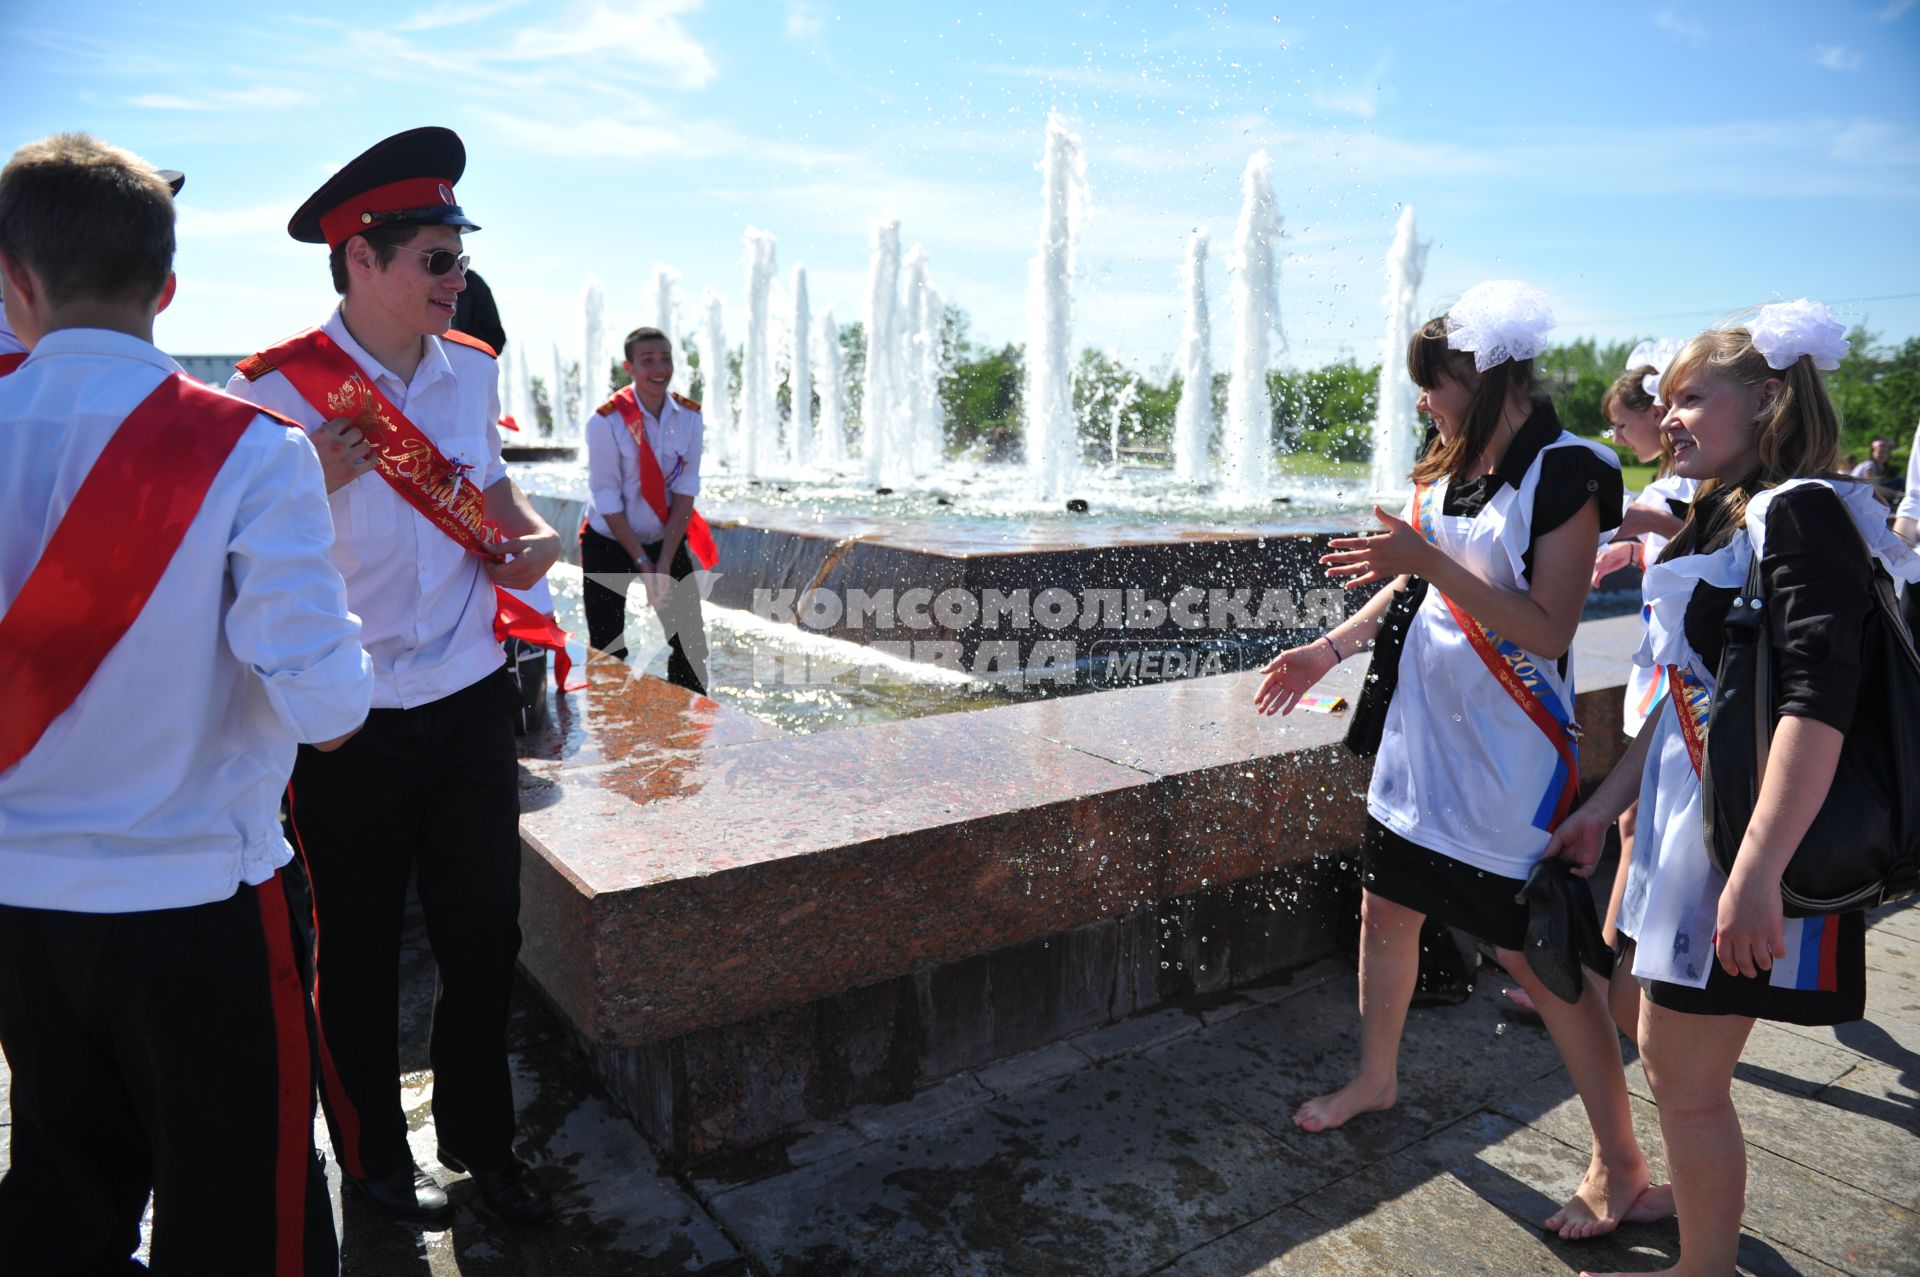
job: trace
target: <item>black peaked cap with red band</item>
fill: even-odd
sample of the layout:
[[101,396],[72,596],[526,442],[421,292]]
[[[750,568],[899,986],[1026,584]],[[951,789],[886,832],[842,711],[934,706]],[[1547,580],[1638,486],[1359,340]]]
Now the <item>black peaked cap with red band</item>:
[[374,145],[340,170],[307,199],[288,224],[289,235],[297,241],[337,246],[353,236],[380,225],[401,226],[446,225],[471,230],[481,229],[461,210],[452,190],[465,168],[465,149],[457,134],[443,127],[422,127],[396,134]]

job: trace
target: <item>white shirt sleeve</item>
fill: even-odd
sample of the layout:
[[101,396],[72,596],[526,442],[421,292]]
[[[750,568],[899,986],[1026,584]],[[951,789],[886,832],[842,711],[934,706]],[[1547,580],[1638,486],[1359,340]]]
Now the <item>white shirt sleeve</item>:
[[1917,428],[1908,463],[1905,494],[1896,512],[1897,516],[1920,522],[1920,428]]
[[614,428],[608,417],[596,415],[588,420],[584,431],[587,449],[589,488],[594,510],[603,517],[611,515],[624,515],[625,507],[621,481],[619,447],[612,433]]
[[1851,477],[1858,478],[1871,478],[1873,473],[1873,466],[1872,461],[1858,463],[1850,472]]
[[373,665],[360,646],[360,621],[348,610],[344,582],[329,556],[333,530],[317,454],[305,434],[261,417],[249,428],[279,435],[252,477],[237,510],[227,555],[235,596],[224,623],[227,642],[236,659],[254,669],[279,720],[299,742],[314,743],[342,736],[365,720],[374,687]]
[[488,452],[485,476],[479,487],[484,491],[508,476],[502,452],[502,439],[499,424],[501,409],[498,386],[498,370],[497,361],[489,361],[495,363],[495,378],[488,387],[487,398],[488,409],[485,435]]
[[700,490],[700,468],[703,448],[704,418],[702,414],[691,414],[695,423],[689,433],[688,445],[684,454],[685,464],[680,473],[669,486],[671,493],[680,495],[697,496]]

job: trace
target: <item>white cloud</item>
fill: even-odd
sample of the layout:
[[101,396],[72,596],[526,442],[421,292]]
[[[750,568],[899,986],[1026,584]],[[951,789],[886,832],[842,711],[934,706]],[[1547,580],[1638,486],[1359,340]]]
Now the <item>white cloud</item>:
[[1883,22],[1892,22],[1897,20],[1913,7],[1915,0],[1892,0],[1878,14],[1879,20]]
[[788,38],[802,44],[813,45],[819,43],[823,35],[825,18],[818,7],[807,0],[788,0],[786,11],[785,30]]
[[297,206],[297,197],[237,208],[215,210],[188,203],[177,203],[177,235],[182,241],[200,239],[227,239],[267,235],[276,240],[283,239],[290,210]]
[[310,94],[290,88],[273,86],[259,86],[251,89],[235,90],[208,90],[195,95],[164,93],[143,94],[127,99],[130,105],[144,109],[196,112],[224,111],[237,109],[254,110],[288,109],[310,105],[317,100]]
[[1328,87],[1323,83],[1315,85],[1308,96],[1314,105],[1324,110],[1353,115],[1363,120],[1372,120],[1380,108],[1392,99],[1393,91],[1384,81],[1392,65],[1392,54],[1384,54],[1366,74],[1350,82],[1343,76],[1336,77],[1338,87]]
[[396,24],[395,29],[406,31],[436,30],[480,21],[524,4],[526,0],[496,0],[492,3],[479,4],[444,3],[423,11]]
[[1695,45],[1701,44],[1707,35],[1706,28],[1697,21],[1683,17],[1671,9],[1662,9],[1655,15],[1654,22],[1657,28],[1673,34]]
[[547,62],[611,56],[661,73],[675,87],[702,88],[717,72],[710,56],[680,21],[683,15],[700,7],[703,0],[612,0],[595,4],[572,24],[546,24],[521,28],[499,56],[503,59]]
[[1816,64],[1830,71],[1841,72],[1859,70],[1865,61],[1860,53],[1849,51],[1845,45],[1818,46],[1814,60]]
[[1835,159],[1843,162],[1868,166],[1907,166],[1920,165],[1920,140],[1916,140],[1911,130],[1883,120],[1860,119],[1845,127],[1832,138],[1830,152]]

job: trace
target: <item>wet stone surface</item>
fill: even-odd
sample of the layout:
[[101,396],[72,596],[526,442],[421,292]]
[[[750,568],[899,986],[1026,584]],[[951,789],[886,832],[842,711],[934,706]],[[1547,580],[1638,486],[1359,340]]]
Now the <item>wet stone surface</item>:
[[[377,1217],[333,1184],[346,1273],[358,1277],[524,1274],[534,1277],[693,1274],[1039,1277],[1166,1273],[1189,1277],[1343,1277],[1347,1274],[1568,1274],[1582,1269],[1648,1271],[1673,1263],[1680,1243],[1672,1222],[1626,1226],[1609,1239],[1562,1244],[1536,1225],[1577,1182],[1588,1154],[1585,1118],[1542,1030],[1509,1016],[1494,972],[1462,1006],[1414,1012],[1407,1029],[1401,1106],[1329,1135],[1305,1136],[1290,1125],[1291,1106],[1338,1080],[1354,1055],[1352,968],[1331,960],[1244,990],[1250,1009],[1209,1022],[1196,999],[1177,1035],[1162,1012],[1096,1058],[1070,1041],[946,1083],[937,1094],[814,1126],[757,1161],[671,1172],[599,1088],[562,1025],[530,990],[522,989],[511,1035],[523,1152],[557,1192],[561,1218],[546,1226],[510,1227],[486,1215],[467,1180],[436,1167],[425,1043],[433,965],[416,929],[405,952],[402,1067],[415,1156],[447,1185],[458,1209],[451,1227],[423,1231]],[[1739,1270],[1748,1277],[1912,1274],[1920,1237],[1913,1184],[1920,1181],[1920,1054],[1908,1045],[1919,1022],[1920,944],[1877,942],[1867,1021],[1831,1031],[1760,1025],[1734,1084],[1750,1152],[1750,1188]],[[1637,1128],[1660,1173],[1657,1115],[1638,1065],[1629,1065]],[[1874,934],[1891,940],[1912,931],[1920,905],[1880,921]],[[0,1137],[13,1115],[0,1106]]]

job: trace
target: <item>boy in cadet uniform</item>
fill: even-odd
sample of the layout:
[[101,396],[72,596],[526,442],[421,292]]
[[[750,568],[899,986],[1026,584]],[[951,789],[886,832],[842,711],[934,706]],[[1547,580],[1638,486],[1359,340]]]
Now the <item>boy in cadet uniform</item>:
[[0,382],[0,872],[0,1041],[12,1072],[11,1164],[0,1184],[0,1267],[29,1274],[131,1271],[147,1194],[154,1194],[153,1273],[335,1273],[337,1252],[323,1174],[312,1144],[311,1032],[278,805],[298,742],[331,751],[361,725],[374,679],[328,548],[332,536],[318,459],[302,431],[188,378],[151,343],[154,317],[173,296],[174,208],[166,179],[138,157],[75,133],[23,146],[0,173],[0,265],[8,320],[32,355]]
[[559,557],[560,541],[507,476],[500,456],[495,356],[483,343],[448,331],[464,281],[463,231],[479,229],[454,200],[465,149],[451,130],[423,127],[383,140],[336,173],[294,214],[288,229],[295,241],[326,244],[339,305],[323,324],[242,361],[229,390],[290,417],[316,434],[331,493],[334,563],[341,571],[376,673],[372,712],[361,736],[336,754],[301,750],[288,794],[289,818],[313,876],[319,933],[317,1005],[331,1059],[321,1086],[336,1152],[348,1177],[376,1208],[401,1218],[440,1223],[452,1212],[445,1190],[413,1161],[399,1094],[398,965],[408,875],[413,872],[439,974],[430,1044],[438,1160],[451,1171],[471,1170],[486,1204],[498,1215],[523,1222],[551,1214],[551,1196],[517,1154],[505,1031],[520,930],[515,692],[495,630],[495,616],[511,606],[496,590],[532,587]]
[[658,613],[670,643],[668,679],[676,685],[705,695],[708,680],[707,645],[697,582],[690,580],[696,566],[711,571],[718,557],[708,526],[693,507],[698,492],[703,429],[699,403],[667,390],[674,368],[672,345],[660,329],[642,326],[626,336],[623,367],[632,381],[596,410],[585,426],[591,506],[580,532],[581,565],[586,577],[583,599],[592,647],[625,657],[626,610],[623,586],[635,572],[642,575],[649,601]]

